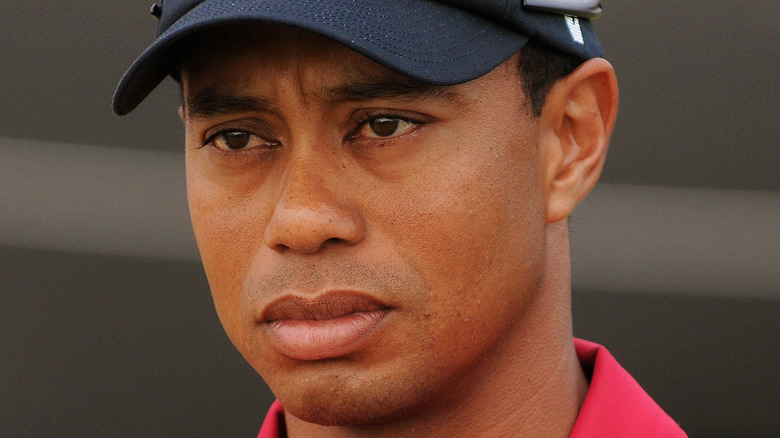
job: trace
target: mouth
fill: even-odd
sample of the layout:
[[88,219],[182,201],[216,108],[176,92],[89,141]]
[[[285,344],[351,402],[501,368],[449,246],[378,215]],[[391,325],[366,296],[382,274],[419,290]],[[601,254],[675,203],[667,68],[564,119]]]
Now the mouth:
[[384,322],[391,308],[377,300],[358,293],[338,291],[330,292],[318,297],[309,299],[296,296],[284,297],[270,304],[264,311],[259,321],[281,353],[293,359],[309,361],[334,358],[347,355],[360,349]]

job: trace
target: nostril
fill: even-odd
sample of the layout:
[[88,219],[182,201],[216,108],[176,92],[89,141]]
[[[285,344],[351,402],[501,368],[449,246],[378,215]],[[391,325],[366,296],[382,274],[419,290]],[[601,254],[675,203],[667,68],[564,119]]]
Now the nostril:
[[315,253],[327,247],[342,245],[351,245],[363,239],[365,228],[362,215],[353,209],[342,205],[322,205],[318,208],[294,208],[288,203],[285,207],[278,204],[265,230],[264,237],[266,246],[278,252],[291,251],[303,253]]
[[321,249],[327,246],[330,246],[342,244],[349,244],[351,243],[343,239],[337,238],[331,238],[324,241],[320,247],[320,249]]

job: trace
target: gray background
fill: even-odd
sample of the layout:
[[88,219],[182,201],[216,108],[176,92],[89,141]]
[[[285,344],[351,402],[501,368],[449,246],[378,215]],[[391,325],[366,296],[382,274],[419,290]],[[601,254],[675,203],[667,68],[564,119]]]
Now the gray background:
[[[32,0],[0,3],[0,436],[255,436],[271,398],[261,381],[229,343],[216,317],[189,228],[183,182],[182,128],[176,113],[177,89],[169,80],[132,114],[119,120],[110,113],[110,99],[120,75],[153,38],[155,22],[146,12],[152,0],[59,2]],[[595,23],[621,84],[621,108],[602,183],[574,214],[572,227],[575,333],[605,344],[658,402],[693,436],[775,436],[780,427],[777,399],[779,376],[780,253],[780,154],[778,150],[780,2],[771,0],[738,3],[655,1],[605,1],[605,15]]]

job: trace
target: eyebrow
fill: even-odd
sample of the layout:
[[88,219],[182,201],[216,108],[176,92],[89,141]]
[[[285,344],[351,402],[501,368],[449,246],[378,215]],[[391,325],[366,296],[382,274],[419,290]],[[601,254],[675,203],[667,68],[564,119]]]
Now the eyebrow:
[[216,87],[208,87],[203,89],[192,92],[185,96],[183,100],[185,110],[188,117],[205,117],[242,112],[251,112],[268,111],[273,107],[270,101],[261,97],[238,94],[232,91],[220,90]]
[[[316,98],[326,102],[364,102],[374,100],[404,100],[408,101],[440,97],[449,100],[454,100],[458,94],[450,90],[453,87],[430,84],[419,81],[396,74],[390,74],[375,78],[359,79],[340,85],[325,87],[314,94]],[[256,96],[241,94],[233,90],[224,90],[216,86],[210,86],[189,93],[183,100],[184,107],[188,117],[206,117],[243,112],[271,112],[274,106],[271,100]]]
[[439,96],[450,98],[454,98],[455,94],[451,91],[451,87],[430,84],[399,76],[394,76],[381,78],[374,80],[361,80],[333,87],[325,88],[321,93],[324,100],[337,102],[348,101],[362,102],[372,100],[390,100],[394,99],[409,100],[432,98]]

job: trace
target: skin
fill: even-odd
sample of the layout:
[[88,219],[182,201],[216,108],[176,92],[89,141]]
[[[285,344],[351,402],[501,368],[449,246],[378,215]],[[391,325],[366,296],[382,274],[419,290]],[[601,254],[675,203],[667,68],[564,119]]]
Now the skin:
[[[476,81],[445,88],[420,87],[331,40],[284,28],[256,27],[218,32],[190,45],[197,48],[182,57],[182,72],[188,191],[192,222],[218,314],[230,339],[283,403],[289,436],[568,436],[588,386],[571,345],[569,258],[566,217],[597,181],[618,104],[614,72],[605,60],[591,60],[553,87],[539,119],[528,114],[514,57]],[[333,358],[308,360],[292,357],[259,321],[270,304],[287,296],[311,298],[333,290],[357,292],[387,305],[381,320],[360,346]],[[248,146],[246,150],[219,149],[227,144]]]

